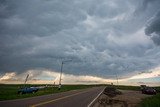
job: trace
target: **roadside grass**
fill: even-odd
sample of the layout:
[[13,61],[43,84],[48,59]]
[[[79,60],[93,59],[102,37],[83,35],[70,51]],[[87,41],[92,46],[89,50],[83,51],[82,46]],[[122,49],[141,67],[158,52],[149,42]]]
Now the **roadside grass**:
[[140,90],[140,86],[129,86],[119,85],[117,86],[116,84],[116,88],[122,90],[130,90],[139,91]]
[[[160,86],[158,87],[153,87],[156,91],[157,89],[157,94],[153,96],[145,98],[146,99],[143,99],[137,107],[160,107]],[[115,87],[118,89],[123,90],[129,90],[140,91],[140,86],[126,86],[120,85]]]
[[156,89],[160,94],[160,86],[158,87],[154,87],[154,89]]
[[[59,89],[58,91],[58,87],[49,86],[45,88],[41,89],[40,88],[38,92],[32,94],[32,93],[25,94],[19,95],[21,94],[17,94],[17,92],[23,85],[20,84],[16,85],[10,84],[12,85],[6,84],[0,84],[0,101],[4,100],[17,99],[31,97],[43,95],[51,94],[55,93],[64,92],[72,90],[82,89],[89,88],[97,86],[102,86],[100,85],[63,85],[60,91]],[[26,87],[33,86],[46,86],[44,85],[35,85],[27,84]]]
[[[119,85],[114,86],[118,89],[123,90],[128,90],[141,91],[140,86],[131,86]],[[158,87],[152,87],[155,89],[159,92],[160,92],[160,86]]]
[[[62,90],[58,90],[58,87],[53,87],[52,85],[48,85],[48,87],[41,89],[39,89],[39,91],[33,94],[25,94],[21,95],[17,94],[17,91],[21,88],[19,87],[24,87],[24,85],[22,84],[0,84],[0,101],[4,100],[19,99],[24,98],[37,96],[51,94],[57,93],[64,92],[72,90],[82,89],[95,87],[100,86],[108,86],[103,84],[95,85],[63,85],[61,89]],[[121,90],[131,90],[140,91],[140,87],[138,86],[126,86],[120,85],[115,87]],[[34,85],[36,84],[32,85],[34,84],[26,84],[26,87],[35,86],[35,87],[38,86],[46,86],[46,84]],[[160,90],[160,87],[155,87],[155,89]]]
[[160,107],[160,93],[157,94],[157,95],[143,99],[141,103],[140,103],[138,107]]

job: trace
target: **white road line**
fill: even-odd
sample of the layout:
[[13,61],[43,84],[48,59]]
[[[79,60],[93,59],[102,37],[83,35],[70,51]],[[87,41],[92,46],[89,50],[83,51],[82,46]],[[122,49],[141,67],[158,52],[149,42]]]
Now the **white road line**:
[[97,97],[86,107],[91,107],[91,106],[96,100],[103,92],[105,88],[97,95]]

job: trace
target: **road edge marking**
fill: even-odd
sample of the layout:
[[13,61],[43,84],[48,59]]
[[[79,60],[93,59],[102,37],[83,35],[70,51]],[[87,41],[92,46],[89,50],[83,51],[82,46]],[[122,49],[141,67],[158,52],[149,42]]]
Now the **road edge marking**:
[[46,101],[36,104],[31,105],[30,107],[35,107],[47,104],[53,102],[67,98],[80,94],[88,92],[89,91],[84,91],[82,92],[77,93],[70,95],[66,96],[55,99],[47,101]]
[[90,104],[89,103],[87,107],[91,107],[91,106],[98,98],[104,91],[104,90],[106,87],[94,98]]

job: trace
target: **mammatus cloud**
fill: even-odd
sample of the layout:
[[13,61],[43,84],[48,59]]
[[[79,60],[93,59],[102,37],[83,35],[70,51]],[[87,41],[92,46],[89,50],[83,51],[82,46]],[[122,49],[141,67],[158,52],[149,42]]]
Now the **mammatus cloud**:
[[[101,0],[101,3],[97,0],[89,1],[91,0],[65,0],[67,1],[59,0],[40,0],[38,1],[34,0],[30,1],[26,0],[16,0],[14,1],[4,0],[0,2],[0,71],[2,75],[9,73],[14,73],[18,75],[25,73],[26,71],[33,70],[37,76],[42,69],[49,69],[56,72],[60,72],[60,64],[62,60],[72,59],[72,61],[64,64],[64,70],[66,74],[71,75],[96,77],[106,79],[113,79],[117,73],[120,78],[128,78],[143,71],[147,71],[150,69],[158,67],[160,62],[160,53],[159,55],[160,48],[154,45],[153,40],[157,45],[159,39],[154,39],[159,37],[159,31],[153,26],[159,26],[155,22],[159,21],[159,13],[156,14],[159,9],[159,0],[150,1],[148,0],[130,0],[126,1],[122,0]],[[147,27],[146,25],[149,20],[151,20]],[[151,36],[152,40],[150,40]]]

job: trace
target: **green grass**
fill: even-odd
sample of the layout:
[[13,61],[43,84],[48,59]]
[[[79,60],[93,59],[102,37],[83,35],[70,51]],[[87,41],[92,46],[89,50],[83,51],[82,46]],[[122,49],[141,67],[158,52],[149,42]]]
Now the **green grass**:
[[[17,91],[24,85],[19,84],[13,85],[15,84],[0,84],[0,101],[4,100],[17,99],[31,97],[43,95],[56,93],[68,91],[73,90],[82,89],[89,88],[97,86],[108,86],[106,85],[101,84],[99,85],[63,85],[60,91],[59,91],[57,87],[49,87],[42,89],[40,89],[37,93],[31,94],[25,94],[21,95],[17,94]],[[119,88],[117,89],[126,90],[138,90],[136,91],[140,90],[140,87],[138,86],[124,86],[120,85],[115,87]],[[26,85],[27,87],[32,86],[46,86],[42,84],[40,85],[36,85],[28,84]],[[155,89],[160,89],[160,87],[158,87]]]
[[160,91],[160,86],[159,87],[155,87],[153,88]]
[[[143,99],[142,102],[137,106],[140,107],[160,107],[160,93],[157,94],[157,95]],[[119,88],[117,89],[126,90],[131,90],[140,91],[140,86],[124,86],[120,85],[115,87]],[[160,90],[160,87],[154,87],[154,89],[159,90]]]
[[124,90],[132,90],[139,91],[140,90],[140,86],[127,86],[120,85],[116,86],[117,89]]
[[140,103],[139,107],[160,107],[160,93],[156,95],[148,98],[142,99],[144,100]]
[[[49,87],[42,89],[41,89],[37,92],[33,94],[25,94],[21,95],[17,94],[17,91],[20,90],[18,89],[24,85],[12,85],[14,84],[10,85],[2,84],[0,86],[0,99],[1,101],[4,100],[17,99],[30,97],[43,95],[56,93],[68,91],[72,90],[81,89],[90,88],[98,85],[63,85],[61,89],[62,90],[58,90],[58,88],[56,87]],[[39,85],[32,85],[28,84],[27,87],[32,86],[41,86]]]
[[[141,90],[140,86],[129,86],[119,85],[117,86],[116,84],[116,88],[122,90],[131,90],[140,91]],[[155,88],[153,89],[160,90],[160,86],[158,87],[152,87]]]

